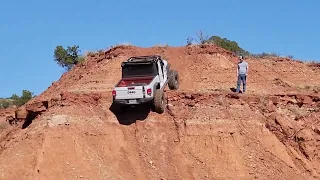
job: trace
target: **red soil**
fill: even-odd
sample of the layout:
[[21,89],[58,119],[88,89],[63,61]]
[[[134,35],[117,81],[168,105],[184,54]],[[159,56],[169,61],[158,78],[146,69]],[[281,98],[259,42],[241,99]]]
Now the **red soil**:
[[[107,51],[89,56],[87,60],[62,76],[60,80],[54,83],[45,92],[33,99],[17,113],[27,121],[24,129],[8,128],[0,133],[0,179],[73,179],[77,178],[88,179],[300,179],[320,179],[320,148],[320,96],[318,92],[320,85],[320,69],[301,62],[283,58],[267,59],[247,59],[250,69],[246,94],[236,94],[230,91],[236,85],[236,57],[229,52],[214,46],[162,47],[144,48],[129,46],[118,46]],[[120,63],[131,56],[158,54],[164,56],[181,77],[180,89],[175,91],[166,90],[168,106],[164,114],[156,114],[146,107],[127,109],[126,113],[118,114],[113,113],[111,90],[121,78]]]

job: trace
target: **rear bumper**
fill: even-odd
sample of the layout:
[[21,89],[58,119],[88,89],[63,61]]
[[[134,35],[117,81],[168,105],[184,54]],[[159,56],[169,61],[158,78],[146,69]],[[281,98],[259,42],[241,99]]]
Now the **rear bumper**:
[[[119,104],[132,105],[141,104],[149,102],[153,100],[153,98],[149,98],[133,99],[117,99],[113,98],[113,102]],[[136,102],[133,102],[134,101]]]

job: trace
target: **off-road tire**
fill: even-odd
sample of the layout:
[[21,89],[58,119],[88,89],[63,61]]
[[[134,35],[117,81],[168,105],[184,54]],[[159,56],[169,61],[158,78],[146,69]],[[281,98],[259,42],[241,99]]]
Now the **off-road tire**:
[[155,92],[154,99],[154,108],[155,112],[156,112],[160,114],[161,114],[165,111],[166,103],[166,98],[164,93],[161,89],[157,89]]
[[179,87],[180,80],[179,79],[179,75],[177,71],[175,70],[171,70],[169,74],[169,77],[168,86],[170,90],[177,90]]

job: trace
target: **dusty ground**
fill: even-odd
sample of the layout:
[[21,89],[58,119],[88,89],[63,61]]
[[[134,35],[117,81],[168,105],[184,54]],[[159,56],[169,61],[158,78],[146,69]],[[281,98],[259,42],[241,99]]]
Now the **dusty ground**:
[[[229,53],[216,47],[164,47],[144,48],[121,46],[108,51],[93,55],[83,64],[65,74],[46,91],[28,103],[26,108],[29,112],[25,126],[9,126],[0,131],[0,179],[300,179],[320,179],[319,143],[320,135],[320,97],[318,92],[320,73],[319,67],[312,67],[308,64],[286,59],[248,59],[250,67],[247,94],[236,95],[230,91],[235,88],[236,72],[236,58]],[[111,104],[111,89],[120,77],[120,63],[131,55],[159,54],[165,56],[174,69],[178,69],[181,79],[181,88],[174,92],[168,90],[168,107],[165,113],[161,115],[154,113],[144,106],[129,110],[124,114],[114,114]]]

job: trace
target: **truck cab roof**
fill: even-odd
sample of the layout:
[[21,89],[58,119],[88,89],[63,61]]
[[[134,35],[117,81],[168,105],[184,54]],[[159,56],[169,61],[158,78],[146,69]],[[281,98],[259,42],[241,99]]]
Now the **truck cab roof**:
[[148,56],[135,56],[131,57],[127,60],[123,62],[121,66],[129,65],[140,64],[147,64],[158,63],[156,62],[161,61],[162,63],[162,59],[161,56],[157,55],[152,55]]

